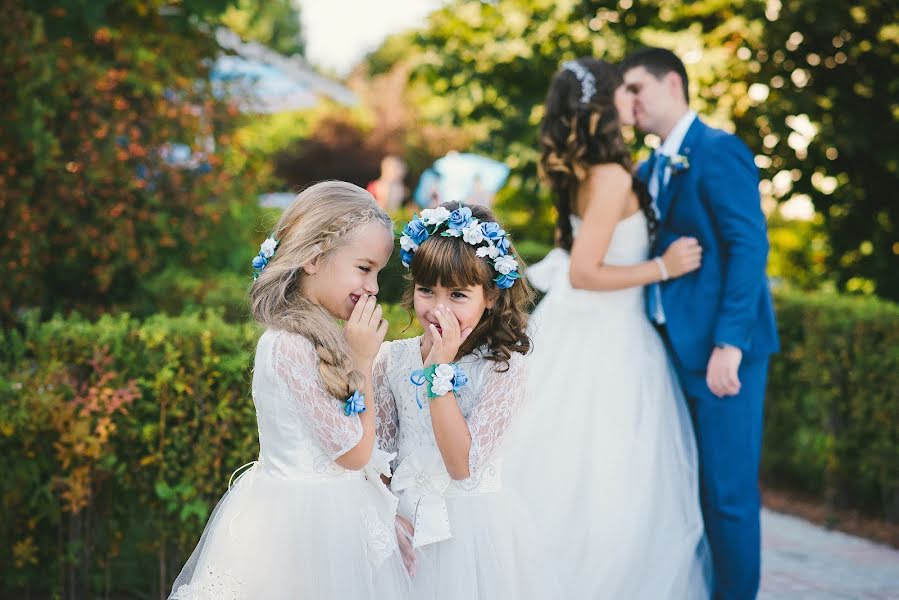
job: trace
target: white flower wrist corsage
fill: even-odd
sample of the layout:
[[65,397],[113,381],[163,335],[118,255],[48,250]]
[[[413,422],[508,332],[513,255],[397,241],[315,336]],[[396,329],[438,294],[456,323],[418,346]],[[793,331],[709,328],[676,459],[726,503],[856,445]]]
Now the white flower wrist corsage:
[[[444,363],[446,364],[430,365],[423,369],[413,372],[410,378],[411,382],[418,387],[426,386],[426,392],[429,399],[438,398],[450,392],[457,393],[468,382],[468,378],[464,371],[455,363]],[[420,408],[423,406],[416,390],[416,399]]]

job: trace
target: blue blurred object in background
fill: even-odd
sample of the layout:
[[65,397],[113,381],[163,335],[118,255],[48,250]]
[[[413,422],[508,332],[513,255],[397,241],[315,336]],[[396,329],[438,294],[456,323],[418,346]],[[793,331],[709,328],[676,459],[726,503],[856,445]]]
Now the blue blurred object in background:
[[239,56],[223,55],[216,60],[210,75],[217,95],[227,94],[238,98],[242,110],[246,112],[271,113],[304,109],[316,106],[319,101],[317,94],[311,88],[272,65],[243,58]]
[[213,65],[210,76],[216,95],[225,93],[237,99],[243,111],[253,113],[273,113],[306,109],[317,105],[324,96],[345,106],[354,106],[359,102],[356,94],[343,84],[320,74],[300,57],[286,57],[259,43],[242,41],[238,35],[224,27],[216,30],[216,40],[222,48],[236,54],[221,54]]
[[456,201],[487,206],[492,205],[493,197],[505,182],[509,174],[509,167],[503,163],[487,157],[471,153],[451,152],[438,160],[422,174],[414,194],[414,198],[417,204],[424,208],[443,202]]
[[440,202],[440,175],[432,168],[428,168],[421,175],[417,186],[413,195],[415,201],[421,208],[428,208]]

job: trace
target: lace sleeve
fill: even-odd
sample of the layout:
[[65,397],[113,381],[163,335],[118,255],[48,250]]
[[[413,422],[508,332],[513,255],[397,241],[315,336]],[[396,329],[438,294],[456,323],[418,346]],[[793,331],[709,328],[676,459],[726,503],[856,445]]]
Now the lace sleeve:
[[389,360],[389,343],[383,343],[373,365],[373,385],[375,397],[376,413],[376,434],[378,445],[381,449],[387,452],[396,452],[398,444],[398,428],[399,418],[395,398],[389,386],[387,375]]
[[346,416],[343,412],[343,402],[331,396],[325,388],[319,370],[319,358],[311,342],[300,336],[282,333],[273,344],[273,367],[282,391],[296,407],[318,443],[332,461],[356,446],[362,438],[363,430],[358,415]]
[[497,372],[490,363],[477,404],[472,409],[467,421],[471,437],[471,446],[469,456],[469,473],[474,474],[493,454],[502,441],[503,437],[508,430],[514,415],[522,404],[526,393],[526,373],[524,356],[514,352],[509,362],[509,369],[504,372]]

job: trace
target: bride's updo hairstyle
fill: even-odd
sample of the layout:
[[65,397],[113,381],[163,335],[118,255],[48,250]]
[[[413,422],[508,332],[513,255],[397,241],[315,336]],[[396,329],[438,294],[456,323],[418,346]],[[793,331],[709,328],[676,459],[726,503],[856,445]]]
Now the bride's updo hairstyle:
[[343,399],[362,387],[362,377],[354,369],[348,344],[335,318],[321,306],[304,297],[301,283],[305,273],[303,266],[316,258],[326,261],[345,244],[354,229],[371,222],[380,223],[392,237],[392,222],[387,214],[377,206],[371,194],[356,185],[339,181],[326,181],[311,186],[299,194],[281,216],[272,235],[277,242],[277,250],[261,271],[250,292],[251,311],[255,320],[268,328],[296,333],[311,341],[321,359],[319,369],[326,388],[334,397]]
[[[477,256],[476,248],[460,237],[448,237],[437,234],[429,237],[416,249],[406,277],[407,284],[401,304],[414,319],[414,291],[416,285],[428,287],[439,285],[450,288],[482,285],[486,299],[495,301],[492,309],[486,309],[480,321],[460,347],[456,360],[484,346],[488,348],[483,358],[499,363],[498,371],[508,371],[508,362],[513,353],[528,354],[532,345],[526,330],[528,319],[527,309],[534,300],[534,292],[525,278],[516,279],[510,287],[501,289],[495,281],[497,274],[487,259]],[[481,206],[448,202],[439,205],[451,212],[464,206],[471,210],[471,216],[481,222],[498,222],[492,211]],[[525,265],[510,241],[508,256],[514,257],[523,273]]]
[[[586,180],[590,166],[606,163],[617,163],[632,173],[630,152],[622,137],[619,116],[614,103],[614,92],[623,82],[619,69],[607,62],[590,58],[580,58],[565,63],[552,79],[546,99],[540,133],[541,155],[538,166],[541,178],[550,186],[557,211],[557,226],[560,233],[559,245],[566,250],[571,250],[573,236],[570,218],[580,184]],[[646,185],[633,177],[633,189],[647,218],[650,236],[654,235],[659,224]]]

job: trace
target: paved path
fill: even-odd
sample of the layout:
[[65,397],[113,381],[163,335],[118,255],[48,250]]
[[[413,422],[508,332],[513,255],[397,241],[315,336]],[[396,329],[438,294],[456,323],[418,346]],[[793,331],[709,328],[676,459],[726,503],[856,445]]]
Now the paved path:
[[794,517],[764,510],[762,516],[763,552],[763,569],[761,591],[757,600],[899,600],[899,550],[894,549],[836,531],[829,531]]

